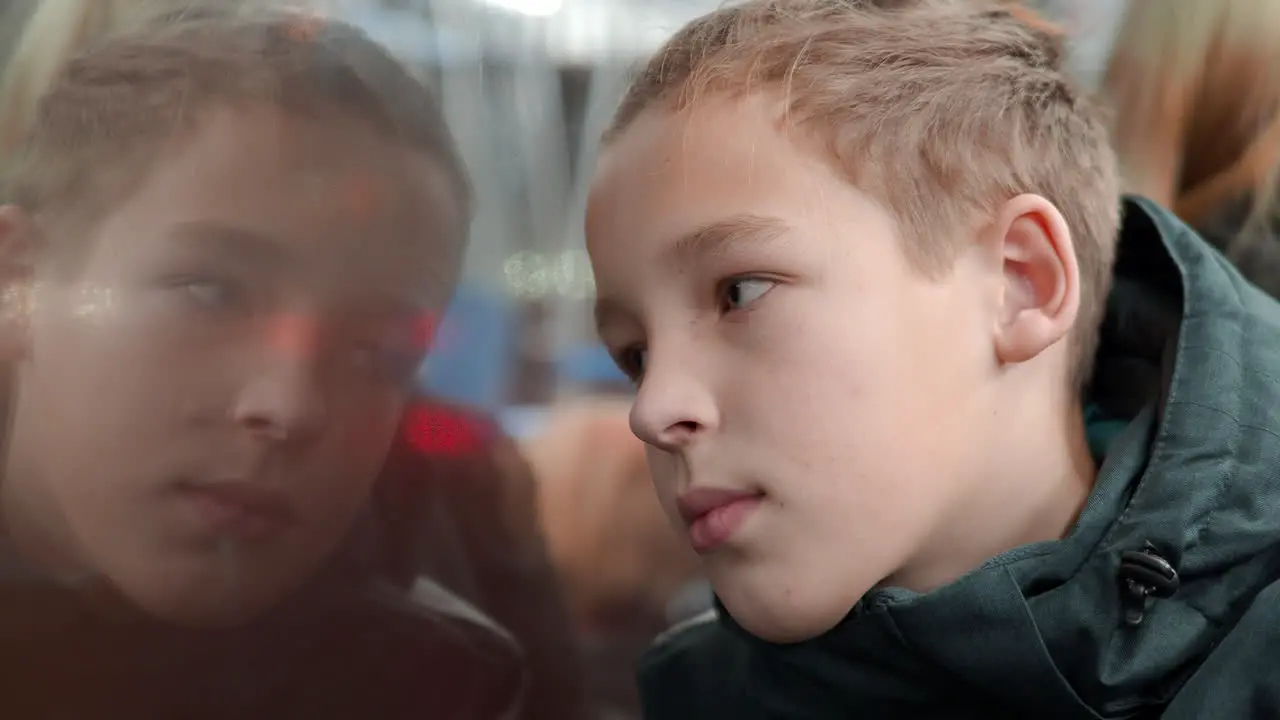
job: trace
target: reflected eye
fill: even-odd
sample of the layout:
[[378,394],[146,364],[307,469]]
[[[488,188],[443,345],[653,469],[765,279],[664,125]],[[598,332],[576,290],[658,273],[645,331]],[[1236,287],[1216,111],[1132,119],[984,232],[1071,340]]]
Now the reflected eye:
[[177,283],[178,287],[187,294],[200,306],[210,309],[220,309],[225,308],[235,303],[237,299],[237,290],[231,283],[215,278],[186,278]]
[[743,309],[762,297],[775,287],[776,282],[764,278],[736,278],[726,282],[721,294],[722,311],[729,311]]

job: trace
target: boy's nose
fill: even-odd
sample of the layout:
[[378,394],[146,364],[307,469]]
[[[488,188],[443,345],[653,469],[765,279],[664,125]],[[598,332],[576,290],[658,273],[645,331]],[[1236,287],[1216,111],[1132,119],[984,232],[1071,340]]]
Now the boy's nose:
[[661,449],[674,452],[688,445],[718,425],[718,412],[713,398],[704,386],[689,372],[660,372],[650,357],[650,363],[633,405],[630,417],[632,432],[643,441]]
[[273,319],[269,327],[267,344],[237,400],[234,410],[234,420],[253,434],[272,441],[300,442],[318,436],[327,421],[327,410],[317,360],[318,331],[314,323],[297,316],[283,316]]

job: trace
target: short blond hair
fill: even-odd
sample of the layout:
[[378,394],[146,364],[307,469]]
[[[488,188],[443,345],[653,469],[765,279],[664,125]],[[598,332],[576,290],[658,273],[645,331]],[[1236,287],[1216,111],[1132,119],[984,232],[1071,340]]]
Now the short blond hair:
[[1012,3],[957,0],[752,0],[717,10],[686,25],[651,58],[630,87],[605,137],[606,144],[621,133],[646,109],[657,104],[679,112],[708,94],[739,95],[770,87],[784,93],[790,123],[815,129],[845,177],[893,213],[903,230],[906,254],[914,267],[934,278],[947,273],[961,248],[942,239],[988,215],[1002,202],[1022,193],[1039,193],[1058,206],[1071,230],[1081,274],[1081,305],[1073,340],[1077,354],[1072,379],[1081,387],[1088,378],[1109,288],[1119,219],[1119,185],[1105,115],[1066,74],[1064,41],[1052,27]]
[[[5,197],[38,218],[79,228],[100,218],[137,188],[144,174],[215,108],[270,108],[298,116],[352,120],[437,162],[452,183],[459,206],[460,234],[465,234],[472,196],[467,176],[435,95],[382,47],[348,24],[308,13],[243,6],[225,2],[191,2],[102,40],[61,68],[39,103],[37,116],[20,149]],[[460,258],[463,236],[453,249]]]

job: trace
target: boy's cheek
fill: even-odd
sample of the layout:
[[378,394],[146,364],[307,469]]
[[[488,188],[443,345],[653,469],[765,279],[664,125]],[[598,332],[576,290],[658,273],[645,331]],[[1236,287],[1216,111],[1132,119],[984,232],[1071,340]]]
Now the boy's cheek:
[[676,498],[679,492],[679,476],[675,463],[675,459],[651,448],[647,448],[648,454],[647,466],[649,475],[659,503],[664,514],[670,523],[683,538],[685,524],[676,506]]
[[673,509],[675,496],[677,492],[678,473],[677,460],[673,455],[649,445],[645,445],[645,463],[654,486],[665,508]]

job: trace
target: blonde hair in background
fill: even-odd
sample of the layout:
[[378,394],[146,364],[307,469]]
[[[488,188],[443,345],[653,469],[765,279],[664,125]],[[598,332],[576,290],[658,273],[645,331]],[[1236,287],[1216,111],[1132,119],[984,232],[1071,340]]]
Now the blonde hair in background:
[[1113,136],[1127,190],[1145,195],[1171,208],[1194,226],[1203,222],[1227,204],[1252,193],[1251,222],[1265,221],[1275,210],[1277,173],[1280,157],[1280,2],[1269,0],[1132,0],[1118,36],[1103,88],[1116,110]]

